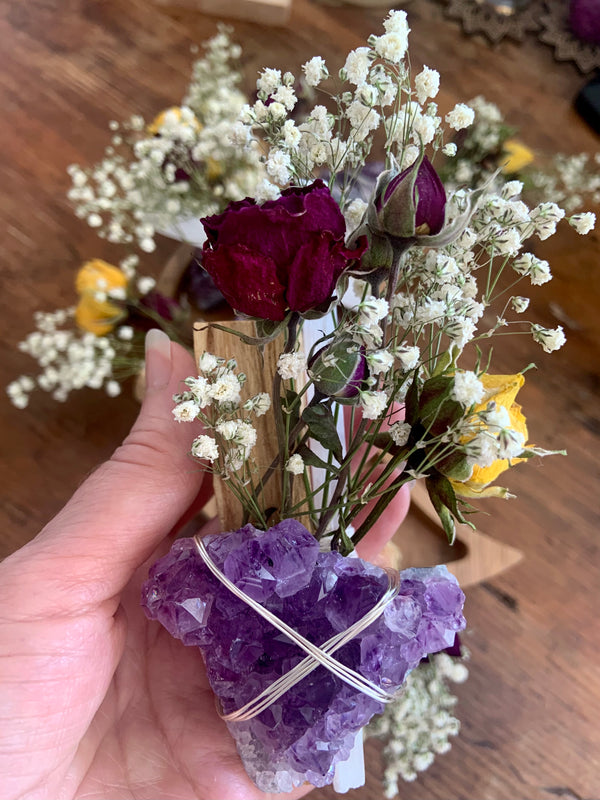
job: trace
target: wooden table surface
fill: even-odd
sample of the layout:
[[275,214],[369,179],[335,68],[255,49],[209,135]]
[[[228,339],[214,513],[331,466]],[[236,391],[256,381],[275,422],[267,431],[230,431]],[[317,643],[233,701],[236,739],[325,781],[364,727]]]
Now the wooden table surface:
[[[442,757],[416,782],[402,787],[401,800],[593,800],[600,797],[600,739],[598,461],[600,427],[598,343],[600,331],[599,231],[584,239],[568,228],[537,251],[552,262],[555,280],[535,290],[534,317],[544,325],[564,324],[570,342],[561,352],[548,357],[527,337],[506,338],[497,350],[496,371],[516,371],[533,360],[538,366],[521,394],[533,441],[549,448],[568,448],[569,457],[548,459],[511,474],[510,485],[520,495],[516,501],[490,501],[481,527],[498,539],[519,547],[526,555],[520,566],[467,592],[471,679],[458,689],[462,732],[450,753]],[[32,328],[32,312],[72,304],[74,271],[88,257],[120,258],[121,251],[101,241],[68,207],[66,165],[98,161],[107,142],[107,122],[138,112],[149,117],[181,98],[193,58],[189,48],[215,32],[216,20],[191,10],[153,4],[150,0],[4,0],[0,25],[0,153],[2,246],[0,316],[3,321],[1,384],[27,370],[27,359],[15,346]],[[413,66],[434,66],[442,73],[441,109],[480,93],[497,102],[531,147],[571,153],[600,150],[600,142],[571,109],[572,98],[585,81],[571,64],[556,64],[549,48],[531,39],[521,45],[505,41],[493,49],[482,39],[465,37],[455,23],[445,20],[440,5],[424,0],[408,5]],[[2,556],[26,543],[62,505],[89,470],[110,454],[129,428],[137,407],[129,391],[114,401],[87,389],[60,405],[40,393],[23,412],[1,400],[0,477],[3,499],[0,522]],[[286,28],[269,29],[237,22],[236,36],[243,46],[247,88],[251,91],[258,67],[269,65],[297,70],[307,58],[320,53],[335,67],[372,32],[379,32],[383,10],[328,8],[303,0],[295,0],[291,21]],[[369,744],[367,787],[348,798],[382,798],[380,746]],[[155,274],[173,246],[164,240],[154,255],[144,258],[145,270]],[[315,791],[314,798],[334,798],[331,789]]]

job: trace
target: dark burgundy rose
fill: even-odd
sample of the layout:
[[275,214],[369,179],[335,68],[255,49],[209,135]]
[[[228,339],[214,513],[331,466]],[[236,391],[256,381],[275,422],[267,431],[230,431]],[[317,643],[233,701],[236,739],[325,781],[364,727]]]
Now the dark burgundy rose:
[[[383,176],[378,187],[378,195],[374,200],[378,231],[396,238],[407,238],[422,235],[434,235],[440,232],[444,225],[445,215],[446,196],[443,184],[428,158],[424,156],[418,167],[414,165],[396,174],[391,173]],[[414,178],[414,183],[411,196],[411,182]],[[413,173],[417,169],[416,179]]]
[[303,313],[314,310],[325,312],[333,295],[338,278],[351,262],[361,256],[367,245],[363,238],[353,250],[345,247],[345,222],[339,207],[322,181],[318,180],[307,187],[286,189],[278,199],[259,205],[251,198],[233,203],[221,214],[201,219],[208,237],[203,249],[202,264],[230,305],[236,310],[250,316],[277,321],[283,320],[289,311]]

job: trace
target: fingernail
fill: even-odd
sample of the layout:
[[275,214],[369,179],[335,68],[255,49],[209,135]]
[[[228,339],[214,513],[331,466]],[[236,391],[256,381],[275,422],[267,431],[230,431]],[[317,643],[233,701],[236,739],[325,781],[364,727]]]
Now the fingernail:
[[172,369],[171,356],[171,343],[169,338],[161,329],[150,329],[146,335],[145,344],[145,352],[146,360],[145,367],[146,385],[147,389],[160,389],[164,388],[168,385],[170,378]]

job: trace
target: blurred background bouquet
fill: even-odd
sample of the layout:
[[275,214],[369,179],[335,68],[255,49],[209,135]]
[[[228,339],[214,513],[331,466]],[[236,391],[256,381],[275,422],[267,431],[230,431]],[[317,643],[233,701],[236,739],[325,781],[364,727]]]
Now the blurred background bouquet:
[[184,241],[188,240],[188,223],[195,222],[202,216],[220,211],[229,201],[239,200],[253,192],[262,170],[259,149],[239,149],[231,139],[231,132],[246,98],[239,88],[241,75],[236,65],[241,54],[241,47],[230,40],[230,28],[220,26],[219,33],[204,44],[205,55],[193,65],[191,81],[180,104],[164,110],[149,123],[137,114],[124,123],[110,121],[111,141],[101,162],[91,167],[70,166],[69,171],[73,184],[69,194],[76,214],[110,242],[137,245],[144,253],[155,250],[154,236],[161,231]]

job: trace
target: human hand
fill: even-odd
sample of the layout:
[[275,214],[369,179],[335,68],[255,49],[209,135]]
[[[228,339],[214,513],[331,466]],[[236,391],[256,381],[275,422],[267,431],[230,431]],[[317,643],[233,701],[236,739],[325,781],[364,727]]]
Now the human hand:
[[[0,564],[0,707],[2,714],[0,761],[4,799],[61,800],[74,797],[106,800],[176,798],[251,800],[266,797],[247,778],[225,725],[218,716],[200,655],[195,648],[185,648],[160,626],[146,620],[140,606],[140,589],[150,563],[167,551],[183,510],[208,498],[211,484],[186,456],[196,432],[192,426],[173,424],[171,396],[194,368],[191,356],[158,332],[151,332],[147,341],[146,394],[139,418],[121,448],[85,481],[65,507],[34,540]],[[361,555],[368,558],[398,527],[407,504],[401,501],[373,533],[372,546],[365,538]],[[311,787],[301,787],[286,798],[299,798]]]

